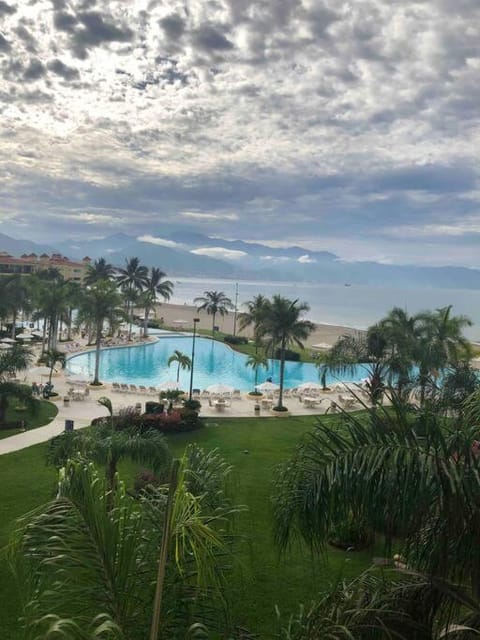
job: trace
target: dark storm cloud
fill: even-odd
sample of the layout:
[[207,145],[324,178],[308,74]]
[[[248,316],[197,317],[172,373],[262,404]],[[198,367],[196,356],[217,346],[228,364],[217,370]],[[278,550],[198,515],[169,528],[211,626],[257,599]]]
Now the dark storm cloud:
[[68,81],[75,80],[79,78],[79,74],[78,70],[74,68],[67,65],[58,59],[54,59],[47,64],[47,68],[54,73],[59,76]]
[[205,51],[224,51],[233,49],[234,45],[220,30],[211,25],[204,24],[193,33],[193,41],[196,46]]
[[76,25],[78,24],[77,18],[73,15],[69,13],[61,11],[55,12],[54,20],[54,24],[57,29],[69,33],[74,33]]
[[107,42],[129,42],[133,37],[133,33],[131,29],[127,27],[121,28],[116,25],[105,16],[98,12],[88,12],[78,14],[79,21],[85,28],[76,31],[76,42],[87,47],[92,46],[97,46]]
[[31,59],[28,65],[23,74],[24,81],[35,81],[43,77],[46,71],[44,66],[42,62],[38,59]]
[[185,22],[181,16],[177,14],[172,14],[165,17],[160,20],[160,25],[168,38],[175,40],[179,39],[183,35],[185,31],[186,26]]
[[11,50],[11,45],[3,35],[4,34],[0,33],[0,52],[5,52],[5,53]]
[[0,0],[0,18],[6,15],[11,15],[15,13],[16,12],[16,8],[15,7],[8,4],[2,0]]

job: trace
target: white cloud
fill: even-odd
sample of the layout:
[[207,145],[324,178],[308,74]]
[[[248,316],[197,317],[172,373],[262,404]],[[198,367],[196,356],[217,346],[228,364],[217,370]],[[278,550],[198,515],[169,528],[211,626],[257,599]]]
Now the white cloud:
[[192,218],[192,219],[209,221],[222,220],[232,220],[230,221],[238,220],[238,215],[234,213],[214,213],[192,212],[188,211],[186,212],[181,212],[180,216],[187,218]]
[[137,240],[141,242],[149,243],[161,246],[171,247],[172,248],[180,247],[183,246],[174,241],[161,238],[150,235],[144,235],[139,237],[138,235]]
[[264,256],[260,256],[260,260],[269,261],[273,263],[278,263],[287,262],[291,260],[291,258],[287,256],[278,256],[266,255]]
[[300,256],[297,261],[300,263],[305,264],[316,263],[317,261],[316,259],[312,258],[307,254]]
[[210,257],[214,258],[232,260],[239,260],[249,255],[245,252],[237,250],[231,250],[221,247],[205,247],[192,250],[190,252],[197,255],[201,255]]

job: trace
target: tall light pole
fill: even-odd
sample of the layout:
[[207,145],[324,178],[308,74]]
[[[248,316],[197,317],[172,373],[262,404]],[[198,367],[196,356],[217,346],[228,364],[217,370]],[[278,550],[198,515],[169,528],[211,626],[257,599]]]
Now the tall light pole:
[[189,401],[193,400],[192,399],[193,376],[194,372],[194,365],[195,349],[196,327],[197,323],[201,320],[198,318],[193,318],[193,338],[192,343],[191,366],[190,380],[189,395]]
[[235,296],[234,316],[233,333],[234,336],[236,336],[237,313],[238,295],[238,283],[236,283]]

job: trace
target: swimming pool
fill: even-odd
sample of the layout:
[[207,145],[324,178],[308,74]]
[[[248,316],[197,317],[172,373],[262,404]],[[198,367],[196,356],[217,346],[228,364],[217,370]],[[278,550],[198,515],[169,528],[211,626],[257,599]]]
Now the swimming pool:
[[[101,351],[100,366],[100,379],[109,382],[114,381],[148,386],[152,385],[156,386],[168,380],[176,380],[177,367],[175,362],[168,368],[167,361],[176,348],[191,358],[192,344],[192,336],[178,336],[166,337],[162,335],[157,342],[137,346],[105,349]],[[253,389],[255,377],[253,370],[246,366],[247,356],[233,350],[223,343],[205,338],[197,337],[195,343],[195,354],[193,387],[203,389],[214,383],[221,382],[245,391]],[[318,369],[311,363],[285,362],[285,388],[291,388],[306,382],[319,381]],[[95,353],[92,351],[70,357],[67,363],[67,371],[72,374],[90,378],[94,375]],[[279,360],[269,360],[269,368],[260,368],[258,372],[258,384],[271,377],[274,383],[279,381]],[[366,376],[365,370],[360,364],[354,376],[342,376],[343,381],[357,381]],[[180,387],[188,390],[190,382],[190,371],[180,371]],[[327,376],[327,384],[338,380]]]

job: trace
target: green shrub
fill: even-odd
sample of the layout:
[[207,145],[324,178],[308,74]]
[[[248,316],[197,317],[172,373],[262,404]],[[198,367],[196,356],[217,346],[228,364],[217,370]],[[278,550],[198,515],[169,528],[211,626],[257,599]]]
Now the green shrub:
[[249,339],[243,336],[225,335],[224,338],[224,342],[233,345],[247,344]]
[[[295,361],[295,362],[300,360],[300,354],[297,352],[287,349],[285,349],[285,360],[291,361]],[[278,348],[275,350],[274,357],[276,359],[280,359],[281,357],[281,350],[282,349]]]

